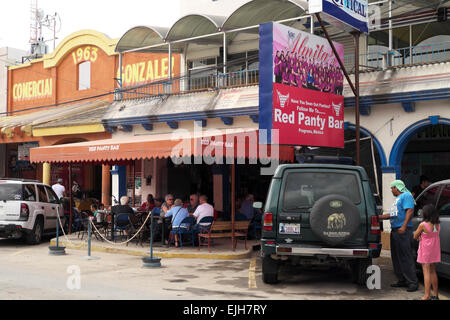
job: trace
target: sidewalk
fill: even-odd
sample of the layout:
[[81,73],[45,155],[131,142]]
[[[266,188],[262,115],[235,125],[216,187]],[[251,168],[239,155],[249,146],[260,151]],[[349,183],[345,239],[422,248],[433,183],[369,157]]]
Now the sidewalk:
[[[214,239],[214,244],[211,245],[211,254],[208,250],[208,246],[202,246],[199,251],[197,246],[193,247],[190,242],[183,243],[183,248],[176,248],[173,244],[168,248],[159,241],[153,243],[153,256],[163,258],[207,259],[230,260],[244,259],[250,257],[253,251],[253,247],[260,245],[260,240],[247,240],[247,249],[245,249],[244,240],[238,240],[235,251],[232,251],[230,238]],[[105,241],[100,241],[92,236],[91,245],[91,256],[93,252],[100,252],[120,254],[125,254],[146,257],[150,257],[150,245],[149,240],[141,245],[137,245],[135,241],[128,243],[128,246],[119,243],[126,241],[123,239],[118,239],[116,244],[112,244]],[[88,248],[87,235],[81,240],[78,236],[78,232],[66,237],[63,236],[59,238],[59,246],[67,247],[65,249],[83,250],[88,252]],[[50,240],[50,246],[56,246],[56,237]]]

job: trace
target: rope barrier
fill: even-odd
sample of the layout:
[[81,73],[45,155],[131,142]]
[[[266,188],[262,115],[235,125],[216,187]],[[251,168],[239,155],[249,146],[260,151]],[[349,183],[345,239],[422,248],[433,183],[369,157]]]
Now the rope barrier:
[[147,216],[147,217],[140,228],[133,237],[132,237],[126,241],[119,243],[113,242],[105,238],[100,232],[97,228],[92,220],[90,219],[89,218],[90,222],[94,228],[94,229],[100,236],[100,237],[104,239],[107,243],[115,245],[121,245],[126,244],[130,242],[138,235],[139,235],[142,230],[145,226],[147,222],[151,215],[150,212]]
[[[66,240],[71,245],[75,247],[75,249],[82,248],[84,245],[84,243],[80,245],[73,243],[67,236],[62,225],[59,213],[59,210],[57,210],[57,215],[59,223],[60,226],[64,236]],[[87,242],[87,239],[86,240]]]

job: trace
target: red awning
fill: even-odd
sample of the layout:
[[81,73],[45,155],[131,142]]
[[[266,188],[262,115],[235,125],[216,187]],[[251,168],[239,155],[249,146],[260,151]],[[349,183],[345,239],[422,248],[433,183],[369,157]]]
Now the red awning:
[[263,145],[259,144],[258,130],[236,130],[228,130],[223,134],[217,130],[218,134],[204,134],[193,136],[189,133],[183,136],[172,134],[164,134],[118,138],[62,145],[34,148],[30,150],[30,158],[32,163],[88,162],[107,163],[121,161],[157,158],[202,157],[206,163],[215,161],[209,157],[215,157],[219,159],[227,158],[248,159],[275,159],[285,162],[291,162],[295,159],[293,146]]

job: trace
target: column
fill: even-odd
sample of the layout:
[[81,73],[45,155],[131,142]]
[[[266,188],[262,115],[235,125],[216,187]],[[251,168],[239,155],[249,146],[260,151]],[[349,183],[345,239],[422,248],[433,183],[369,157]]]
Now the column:
[[49,163],[43,163],[43,178],[42,180],[44,184],[46,184],[50,185],[50,178],[51,164]]
[[106,206],[110,206],[111,204],[111,200],[110,196],[111,190],[111,172],[110,174],[111,167],[108,165],[102,165],[102,190],[101,194],[102,194],[101,198],[101,202]]

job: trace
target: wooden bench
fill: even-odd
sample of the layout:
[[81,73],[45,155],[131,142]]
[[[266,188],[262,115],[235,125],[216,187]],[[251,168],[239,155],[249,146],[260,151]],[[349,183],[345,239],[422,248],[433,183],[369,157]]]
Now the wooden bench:
[[[198,250],[200,250],[200,246],[202,245],[201,240],[203,238],[208,239],[208,249],[211,253],[210,243],[212,239],[217,238],[233,238],[232,225],[232,221],[214,221],[208,233],[198,233],[199,246]],[[237,237],[244,237],[245,243],[245,248],[247,251],[246,239],[247,241],[247,234],[250,221],[235,221],[234,230],[235,230],[234,235],[234,244],[232,239],[232,248],[233,252],[237,243]]]

